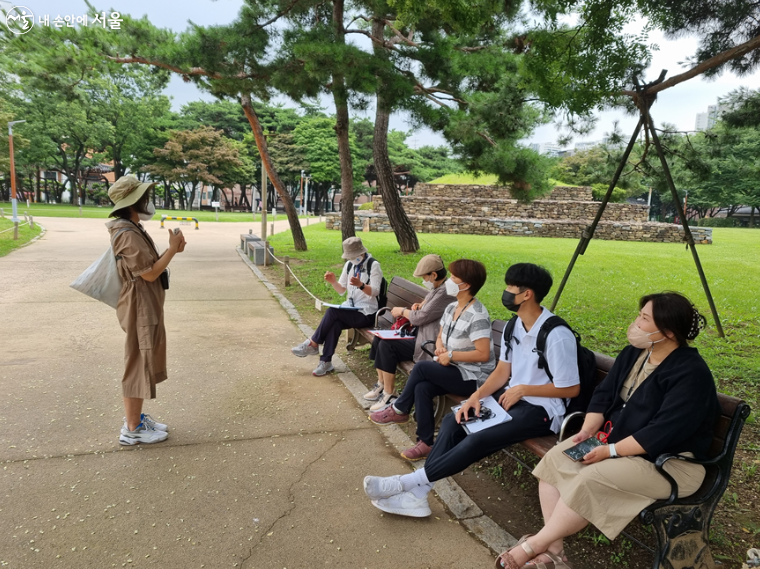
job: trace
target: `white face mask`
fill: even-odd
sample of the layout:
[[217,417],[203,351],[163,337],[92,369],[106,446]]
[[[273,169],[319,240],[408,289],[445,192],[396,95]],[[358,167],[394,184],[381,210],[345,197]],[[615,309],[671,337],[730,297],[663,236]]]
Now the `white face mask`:
[[456,296],[460,291],[460,285],[454,282],[450,279],[447,279],[445,283],[445,290],[449,296]]
[[364,256],[363,255],[354,259],[354,264],[357,265],[361,264],[363,261],[364,260]]
[[151,201],[147,206],[148,213],[139,213],[138,215],[141,221],[148,221],[152,219],[156,212],[154,204]]
[[435,288],[435,284],[433,281],[429,281],[423,280],[422,285],[428,290],[432,290]]

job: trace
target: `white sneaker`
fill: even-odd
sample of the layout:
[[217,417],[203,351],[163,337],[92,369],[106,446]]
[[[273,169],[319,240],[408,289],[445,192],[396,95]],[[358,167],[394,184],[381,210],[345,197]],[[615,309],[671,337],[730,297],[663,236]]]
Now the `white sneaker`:
[[[146,414],[141,414],[141,422],[150,427],[158,431],[162,431],[166,432],[170,431],[168,425],[161,423],[155,421],[150,415]],[[128,427],[126,417],[124,417],[124,424],[122,428],[122,432],[128,431]]]
[[127,446],[139,444],[149,444],[161,442],[168,438],[168,433],[164,431],[160,431],[147,426],[143,422],[133,431],[122,428],[119,439],[120,445]]
[[370,401],[377,401],[382,396],[384,389],[383,385],[378,382],[373,387],[370,391],[363,396],[364,399]]
[[400,474],[388,477],[366,476],[363,483],[365,493],[371,500],[376,500],[390,497],[403,492],[403,488],[400,479]]
[[374,404],[368,409],[372,412],[381,411],[393,403],[399,396],[395,393],[387,394],[383,393],[382,397]]
[[329,362],[320,361],[319,365],[312,372],[314,376],[323,376],[330,372],[334,371],[334,366]]
[[414,517],[429,517],[432,513],[428,503],[427,495],[423,498],[418,498],[410,492],[404,492],[385,498],[374,500],[371,503],[377,508],[384,512],[403,516]]
[[291,352],[295,355],[299,357],[306,357],[310,355],[319,355],[319,350],[318,346],[312,346],[310,339],[306,339],[303,343],[291,348]]

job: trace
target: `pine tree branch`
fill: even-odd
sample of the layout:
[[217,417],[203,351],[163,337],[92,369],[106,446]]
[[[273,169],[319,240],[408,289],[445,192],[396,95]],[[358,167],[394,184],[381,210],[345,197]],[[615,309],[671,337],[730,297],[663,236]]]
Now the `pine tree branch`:
[[261,29],[275,22],[281,18],[291,11],[301,0],[293,0],[289,5],[275,16],[262,24],[259,24],[256,29]]
[[[760,36],[756,36],[750,40],[731,49],[725,51],[707,60],[687,71],[681,74],[674,76],[667,80],[647,88],[644,92],[645,95],[652,95],[681,83],[706,72],[733,59],[739,58],[756,49],[760,48]],[[636,91],[625,90],[620,93],[633,97],[637,95]]]
[[218,72],[210,72],[198,67],[193,67],[188,70],[159,61],[155,60],[151,60],[141,57],[124,57],[104,56],[109,60],[118,63],[126,64],[127,63],[135,63],[149,65],[166,69],[174,72],[184,77],[193,76],[206,76],[213,79],[230,79],[228,78],[243,79],[257,78],[261,76],[241,72],[236,75],[230,76],[225,76]]

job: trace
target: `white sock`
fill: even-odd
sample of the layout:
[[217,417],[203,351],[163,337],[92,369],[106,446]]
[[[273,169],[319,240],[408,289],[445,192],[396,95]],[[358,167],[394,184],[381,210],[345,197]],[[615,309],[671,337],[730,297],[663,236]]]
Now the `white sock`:
[[432,484],[424,484],[426,485],[416,486],[409,491],[417,498],[420,499],[425,498],[432,488]]
[[412,491],[412,489],[421,486],[428,486],[431,484],[426,475],[424,467],[411,473],[400,476],[400,482],[401,482],[403,491]]

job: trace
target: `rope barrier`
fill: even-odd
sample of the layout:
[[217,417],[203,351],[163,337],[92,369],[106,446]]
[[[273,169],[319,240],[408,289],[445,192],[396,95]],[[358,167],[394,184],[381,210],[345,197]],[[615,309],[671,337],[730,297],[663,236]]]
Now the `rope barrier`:
[[327,304],[326,302],[321,300],[309,291],[296,275],[293,271],[289,264],[286,265],[285,262],[277,258],[272,252],[267,249],[268,253],[273,259],[281,264],[285,265],[288,271],[309,296],[310,296],[316,301],[322,304]]

